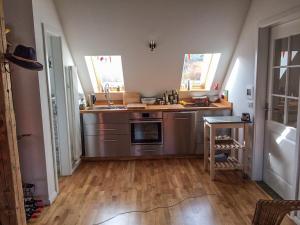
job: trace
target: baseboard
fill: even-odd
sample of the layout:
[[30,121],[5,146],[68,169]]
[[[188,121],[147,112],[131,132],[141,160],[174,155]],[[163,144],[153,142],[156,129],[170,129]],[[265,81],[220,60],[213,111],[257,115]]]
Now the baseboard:
[[58,195],[58,193],[57,192],[53,192],[53,194],[52,192],[50,196],[49,194],[49,200],[48,198],[45,202],[45,205],[50,205],[54,202]]
[[282,200],[282,197],[277,194],[279,193],[277,193],[270,187],[264,182],[262,181],[255,181],[257,187],[261,190],[272,199]]
[[93,157],[81,156],[81,159],[84,161],[119,161],[138,160],[143,160],[162,159],[203,159],[203,155],[154,155],[152,156],[133,156],[115,157]]
[[81,163],[81,158],[78,160],[77,160],[72,169],[72,175],[77,168],[78,168]]

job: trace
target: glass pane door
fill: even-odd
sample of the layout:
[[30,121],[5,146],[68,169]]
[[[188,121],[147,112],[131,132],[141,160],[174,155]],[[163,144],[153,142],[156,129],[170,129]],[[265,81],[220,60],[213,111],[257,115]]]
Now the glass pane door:
[[296,35],[288,37],[274,40],[273,60],[273,64],[271,68],[272,72],[271,108],[270,116],[271,120],[291,127],[297,128],[298,104],[300,81],[300,35]]

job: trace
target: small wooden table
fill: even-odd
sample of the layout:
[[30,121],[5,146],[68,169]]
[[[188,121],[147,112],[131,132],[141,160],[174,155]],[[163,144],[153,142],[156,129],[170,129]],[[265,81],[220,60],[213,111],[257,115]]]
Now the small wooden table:
[[[234,116],[218,116],[216,117],[204,117],[204,168],[206,172],[208,169],[208,165],[210,165],[210,176],[211,180],[214,180],[216,170],[241,170],[246,175],[247,160],[248,162],[247,155],[249,143],[249,124],[252,124],[248,122],[241,121],[240,117]],[[231,129],[231,136],[216,136],[216,129],[227,129],[225,128]],[[216,150],[225,154],[230,155],[226,160],[218,161],[215,160],[215,154]],[[243,132],[242,138],[240,138],[239,131],[240,128]]]

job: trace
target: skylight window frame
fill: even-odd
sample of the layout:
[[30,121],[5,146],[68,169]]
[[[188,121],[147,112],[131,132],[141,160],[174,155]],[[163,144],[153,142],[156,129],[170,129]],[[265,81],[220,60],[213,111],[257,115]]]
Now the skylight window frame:
[[[197,54],[189,54],[192,55],[203,55],[205,58],[205,55],[210,55],[210,58],[208,68],[204,76],[203,75],[201,76],[199,81],[200,83],[200,88],[194,88],[191,82],[190,86],[190,89],[186,88],[183,88],[184,78],[184,71],[185,61],[188,54],[185,54],[184,56],[182,74],[180,86],[180,91],[183,92],[193,92],[210,91],[219,65],[220,60],[221,56],[221,53],[201,53]],[[196,81],[198,80],[193,80]]]
[[106,82],[104,82],[102,81],[103,77],[101,79],[101,73],[99,67],[97,69],[98,58],[102,58],[112,57],[110,58],[116,57],[120,57],[120,66],[119,64],[121,71],[121,82],[120,80],[121,85],[119,85],[120,89],[121,90],[117,90],[117,88],[115,87],[110,86],[110,92],[121,93],[125,91],[124,75],[123,70],[122,60],[121,55],[108,55],[104,56],[85,56],[86,65],[88,69],[89,74],[93,87],[94,92],[97,93],[104,93],[104,87]]

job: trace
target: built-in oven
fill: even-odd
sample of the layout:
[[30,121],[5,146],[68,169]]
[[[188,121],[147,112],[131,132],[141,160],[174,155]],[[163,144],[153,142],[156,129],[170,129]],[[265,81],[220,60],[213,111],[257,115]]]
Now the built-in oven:
[[163,148],[163,117],[162,112],[135,112],[130,114],[131,138],[131,148],[132,154],[137,155],[145,155],[162,154]]

